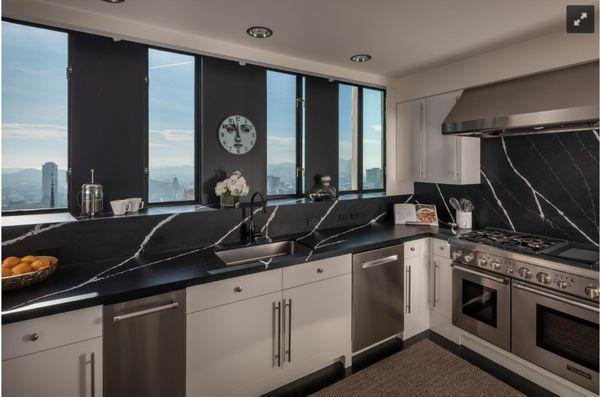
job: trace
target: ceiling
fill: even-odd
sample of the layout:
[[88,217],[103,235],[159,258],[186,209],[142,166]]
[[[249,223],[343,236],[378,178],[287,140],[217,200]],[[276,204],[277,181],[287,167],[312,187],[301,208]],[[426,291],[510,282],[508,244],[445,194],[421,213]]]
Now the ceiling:
[[[207,37],[241,45],[388,77],[400,77],[425,69],[439,66],[476,53],[488,51],[564,28],[566,1],[560,0],[128,0],[120,4],[111,4],[98,0],[48,0],[47,3],[55,4]],[[263,25],[274,29],[274,35],[267,39],[252,39],[244,31],[252,25]],[[360,64],[352,63],[348,57],[359,52],[373,55],[371,62]]]

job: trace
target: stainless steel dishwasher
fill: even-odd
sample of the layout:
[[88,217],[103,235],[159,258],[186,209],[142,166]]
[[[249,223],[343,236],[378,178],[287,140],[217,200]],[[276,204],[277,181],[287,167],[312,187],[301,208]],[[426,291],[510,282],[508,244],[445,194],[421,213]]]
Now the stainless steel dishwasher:
[[353,255],[352,284],[352,351],[356,352],[387,338],[404,331],[404,269],[403,246],[401,245],[361,253]]
[[164,396],[177,397],[184,397],[186,380],[185,341],[186,332],[185,321],[185,289],[107,306],[103,307],[103,359],[104,395],[112,397],[160,397]]

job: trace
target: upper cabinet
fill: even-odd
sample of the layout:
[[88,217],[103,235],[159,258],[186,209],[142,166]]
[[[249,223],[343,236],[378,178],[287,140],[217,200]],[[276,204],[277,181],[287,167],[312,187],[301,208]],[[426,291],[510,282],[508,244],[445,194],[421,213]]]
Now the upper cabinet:
[[442,125],[443,121],[463,91],[457,91],[397,104],[397,142],[399,154],[403,147],[411,147],[409,159],[398,158],[402,162],[410,169],[410,176],[413,181],[422,182],[452,184],[473,184],[480,183],[480,145],[479,138],[473,138],[442,135]]

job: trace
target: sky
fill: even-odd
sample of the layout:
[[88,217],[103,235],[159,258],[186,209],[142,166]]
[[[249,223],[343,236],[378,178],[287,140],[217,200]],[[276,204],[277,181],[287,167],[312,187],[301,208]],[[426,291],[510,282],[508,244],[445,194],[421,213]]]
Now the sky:
[[67,88],[66,69],[68,61],[68,37],[65,33],[30,27],[3,21],[2,26],[2,168],[40,168],[47,161],[53,161],[62,169],[67,168]]

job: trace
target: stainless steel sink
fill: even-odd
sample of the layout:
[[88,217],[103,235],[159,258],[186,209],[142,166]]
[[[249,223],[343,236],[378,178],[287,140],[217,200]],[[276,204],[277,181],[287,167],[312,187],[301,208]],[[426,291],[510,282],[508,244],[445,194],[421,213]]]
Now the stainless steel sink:
[[247,246],[215,252],[216,255],[228,266],[238,265],[281,256],[294,254],[296,251],[297,245],[296,241],[288,240],[278,242]]

